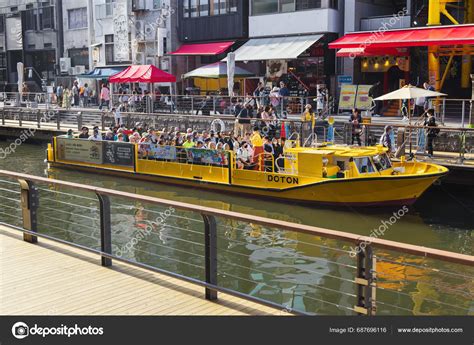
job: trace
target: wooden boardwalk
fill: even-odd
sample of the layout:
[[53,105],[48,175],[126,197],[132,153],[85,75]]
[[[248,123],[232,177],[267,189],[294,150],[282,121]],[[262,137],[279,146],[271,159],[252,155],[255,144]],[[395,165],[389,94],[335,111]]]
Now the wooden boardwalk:
[[220,293],[218,302],[211,302],[204,299],[204,288],[165,276],[116,262],[109,268],[101,267],[99,256],[40,238],[37,245],[22,241],[22,234],[17,231],[0,226],[0,315],[288,315],[283,312],[231,296]]

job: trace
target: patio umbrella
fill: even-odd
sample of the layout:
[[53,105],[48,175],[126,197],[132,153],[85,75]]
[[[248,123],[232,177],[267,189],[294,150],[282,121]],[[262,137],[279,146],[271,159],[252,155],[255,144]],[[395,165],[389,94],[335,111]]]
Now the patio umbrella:
[[[214,79],[223,78],[227,77],[227,64],[224,62],[217,62],[212,64],[203,66],[184,74],[184,78],[194,78],[192,77],[201,78],[205,78]],[[249,77],[254,75],[253,73],[246,70],[235,65],[234,74],[234,78],[239,77]]]
[[389,93],[374,99],[377,101],[392,100],[413,99],[420,98],[435,97],[446,96],[446,94],[441,93],[420,88],[410,85],[406,85],[398,90]]
[[[411,85],[406,85],[400,89],[379,97],[373,100],[379,101],[392,100],[407,100],[421,98],[435,97],[446,96],[446,94],[429,90],[423,88],[419,88]],[[408,115],[409,123],[411,126],[411,108],[412,107],[408,106]],[[412,142],[410,139],[410,154],[412,150]],[[409,127],[409,138],[411,138],[411,127]]]

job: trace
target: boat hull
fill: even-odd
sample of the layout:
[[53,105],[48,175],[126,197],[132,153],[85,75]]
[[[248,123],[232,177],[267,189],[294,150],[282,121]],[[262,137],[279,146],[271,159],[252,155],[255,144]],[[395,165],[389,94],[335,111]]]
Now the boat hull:
[[268,188],[261,188],[236,184],[209,182],[184,178],[156,175],[111,169],[106,169],[84,165],[77,165],[55,162],[50,162],[50,166],[54,167],[98,173],[147,181],[177,185],[243,195],[244,194],[253,197],[269,199],[272,201],[283,202],[319,204],[361,207],[369,206],[374,207],[411,205],[438,179],[446,173],[412,176],[383,176],[376,178],[334,179],[284,189]]

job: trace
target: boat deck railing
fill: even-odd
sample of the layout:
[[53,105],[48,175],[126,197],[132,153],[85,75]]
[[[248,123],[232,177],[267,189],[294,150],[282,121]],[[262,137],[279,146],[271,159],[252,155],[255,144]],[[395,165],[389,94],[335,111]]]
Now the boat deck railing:
[[220,292],[296,314],[387,315],[467,315],[472,312],[474,265],[474,256],[418,246],[383,239],[396,221],[411,211],[405,206],[396,211],[387,219],[381,220],[379,228],[368,230],[366,236],[289,222],[293,218],[282,214],[279,220],[203,206],[8,171],[0,170],[0,223],[12,227],[23,233],[26,241],[33,243],[45,238],[78,248],[96,254],[103,266],[110,266],[116,261],[167,275],[203,287],[207,300],[216,300]]

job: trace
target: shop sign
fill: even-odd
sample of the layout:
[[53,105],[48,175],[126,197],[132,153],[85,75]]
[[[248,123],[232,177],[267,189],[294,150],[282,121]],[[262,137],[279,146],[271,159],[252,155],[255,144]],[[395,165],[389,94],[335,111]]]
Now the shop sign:
[[373,98],[369,97],[369,92],[372,86],[370,85],[358,85],[356,101],[356,103],[355,107],[362,110],[367,110],[371,108],[372,104],[372,99]]
[[339,104],[339,109],[350,109],[354,108],[355,100],[356,102],[357,89],[357,85],[343,84],[341,87],[340,97]]
[[353,77],[349,75],[340,75],[342,76],[338,76],[338,83],[341,84],[352,84],[353,82]]

